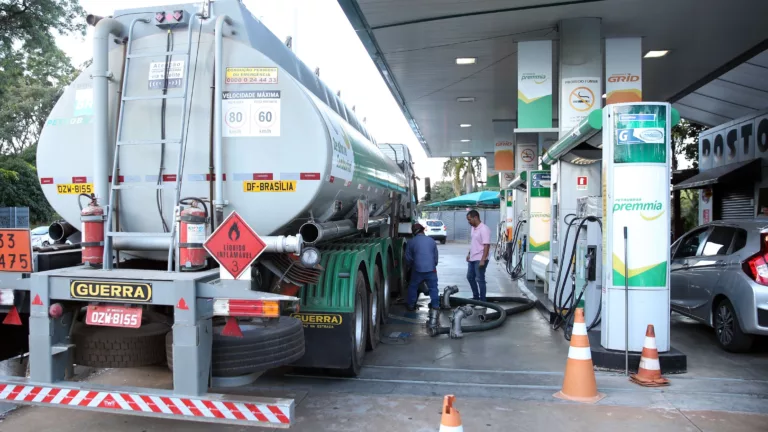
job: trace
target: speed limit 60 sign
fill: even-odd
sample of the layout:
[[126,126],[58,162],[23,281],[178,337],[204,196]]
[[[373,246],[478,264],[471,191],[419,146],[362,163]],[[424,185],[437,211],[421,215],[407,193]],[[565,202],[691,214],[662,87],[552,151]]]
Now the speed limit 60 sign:
[[261,137],[280,136],[280,125],[281,91],[276,89],[271,91],[231,91],[223,92],[222,112],[224,126],[223,137]]
[[32,272],[32,264],[31,241],[30,231],[27,229],[0,229],[0,272]]

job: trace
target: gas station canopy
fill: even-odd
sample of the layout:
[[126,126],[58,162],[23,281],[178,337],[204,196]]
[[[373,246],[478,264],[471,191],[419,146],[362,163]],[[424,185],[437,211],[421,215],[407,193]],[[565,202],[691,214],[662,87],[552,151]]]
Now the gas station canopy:
[[[602,37],[642,37],[643,53],[653,50],[668,51],[663,57],[643,58],[643,100],[672,102],[684,118],[710,126],[768,107],[768,27],[764,24],[768,11],[768,1],[746,0],[477,0],[338,0],[429,157],[484,156],[494,151],[493,120],[517,120],[517,41],[553,40],[553,82],[558,82],[558,22],[565,19],[585,17],[601,18]],[[557,123],[558,92],[553,92],[553,117]]]

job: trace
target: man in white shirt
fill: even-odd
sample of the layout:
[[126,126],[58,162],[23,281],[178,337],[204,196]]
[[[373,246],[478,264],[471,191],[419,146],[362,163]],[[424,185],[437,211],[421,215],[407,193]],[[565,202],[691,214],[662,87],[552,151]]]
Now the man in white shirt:
[[467,220],[471,226],[471,237],[470,250],[466,258],[468,265],[467,278],[470,284],[473,294],[473,299],[477,300],[486,301],[486,285],[485,274],[487,266],[491,240],[491,233],[490,228],[481,221],[479,214],[476,210],[470,210],[467,215]]

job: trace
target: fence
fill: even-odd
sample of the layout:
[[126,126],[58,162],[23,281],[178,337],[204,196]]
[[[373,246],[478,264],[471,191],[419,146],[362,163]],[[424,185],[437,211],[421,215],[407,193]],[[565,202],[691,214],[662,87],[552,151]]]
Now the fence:
[[25,207],[0,207],[0,229],[17,228],[29,228],[29,208]]
[[[452,241],[469,243],[470,237],[470,226],[466,220],[467,210],[447,210],[445,211],[433,211],[427,212],[427,219],[439,219],[446,225],[447,240]],[[486,209],[488,210],[478,209],[480,219],[491,229],[491,238],[493,244],[497,241],[498,229],[498,225],[500,221],[500,210],[498,209]]]

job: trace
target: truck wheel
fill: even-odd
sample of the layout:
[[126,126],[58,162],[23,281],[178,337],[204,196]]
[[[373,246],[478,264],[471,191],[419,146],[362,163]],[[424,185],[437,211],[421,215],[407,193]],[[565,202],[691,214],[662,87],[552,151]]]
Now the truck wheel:
[[384,302],[384,293],[383,280],[378,263],[375,268],[374,287],[373,293],[369,292],[368,329],[368,339],[366,348],[370,351],[375,350],[379,344],[382,321],[382,306]]
[[170,327],[166,324],[155,322],[149,322],[136,329],[130,328],[91,326],[79,321],[72,326],[72,339],[75,345],[74,356],[74,363],[78,365],[101,368],[124,368],[154,365],[165,361],[164,342],[165,335],[170,331]]
[[[248,322],[239,323],[243,338],[224,336],[221,333],[225,325],[214,325],[213,330],[212,357],[212,375],[216,377],[230,377],[244,375],[290,364],[303,356],[305,352],[305,347],[303,326],[300,320],[292,317],[280,317],[276,324],[265,325]],[[165,339],[165,347],[168,365],[172,371],[173,365],[173,333],[169,332]]]
[[366,350],[367,327],[368,319],[366,314],[368,301],[367,298],[367,288],[365,282],[365,274],[359,269],[357,276],[355,290],[355,296],[354,311],[352,319],[353,324],[351,327],[349,343],[350,341],[351,361],[350,365],[347,369],[340,371],[342,376],[354,377],[359,374],[364,358]]
[[399,277],[396,273],[391,255],[387,261],[387,278],[385,279],[385,283],[383,291],[382,318],[382,323],[388,323],[391,309],[391,304],[393,292],[397,290],[396,286]]
[[714,328],[716,337],[719,344],[724,350],[736,353],[749,351],[753,343],[753,336],[742,332],[736,313],[731,303],[728,299],[724,299],[719,302],[717,307],[714,312]]

